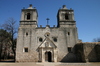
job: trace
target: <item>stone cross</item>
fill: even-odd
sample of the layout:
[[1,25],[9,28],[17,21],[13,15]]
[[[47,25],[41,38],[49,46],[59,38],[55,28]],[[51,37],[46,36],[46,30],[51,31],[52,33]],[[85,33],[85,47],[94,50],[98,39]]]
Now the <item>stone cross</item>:
[[48,24],[50,19],[49,18],[45,19],[47,20],[47,26]]

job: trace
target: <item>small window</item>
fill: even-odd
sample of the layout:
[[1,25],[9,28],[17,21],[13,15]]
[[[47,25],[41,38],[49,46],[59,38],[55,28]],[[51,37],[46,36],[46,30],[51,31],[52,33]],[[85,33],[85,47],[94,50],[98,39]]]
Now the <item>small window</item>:
[[68,32],[68,35],[70,35],[70,32]]
[[57,42],[57,38],[53,38],[53,41],[56,42]]
[[65,15],[65,19],[68,20],[69,18],[67,12]]
[[72,47],[68,47],[68,52],[71,52],[72,51]]
[[44,40],[41,38],[39,38],[39,41],[42,42]]
[[26,36],[28,36],[28,32],[26,32]]
[[27,13],[27,20],[31,19],[30,18],[30,13]]
[[24,48],[24,52],[28,52],[28,48]]

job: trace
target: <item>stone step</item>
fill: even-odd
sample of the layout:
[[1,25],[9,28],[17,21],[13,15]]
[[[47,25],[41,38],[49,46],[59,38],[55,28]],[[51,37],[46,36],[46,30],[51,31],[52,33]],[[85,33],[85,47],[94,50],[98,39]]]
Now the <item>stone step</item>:
[[29,62],[17,63],[10,63],[4,62],[0,62],[0,66],[100,66],[100,62],[96,63],[59,63],[61,62],[54,63],[50,62],[52,63],[44,62],[46,63],[35,63]]

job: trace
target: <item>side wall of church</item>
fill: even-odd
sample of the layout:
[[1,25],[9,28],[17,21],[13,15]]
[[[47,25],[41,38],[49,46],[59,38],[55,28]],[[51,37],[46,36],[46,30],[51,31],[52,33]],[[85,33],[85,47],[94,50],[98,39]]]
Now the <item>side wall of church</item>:
[[[100,52],[99,51],[100,50],[99,48],[100,48],[100,45],[99,46],[100,42],[97,42],[97,43],[89,43],[89,42],[86,42],[86,43],[79,43],[76,45],[76,52],[78,52],[78,55],[76,54],[77,55],[77,61],[79,59],[79,56],[80,56],[81,59],[80,61],[84,61],[84,62],[97,62],[97,61],[100,61],[100,58],[99,57],[100,57]],[[80,47],[82,47],[80,48]],[[80,55],[79,55],[80,54]]]

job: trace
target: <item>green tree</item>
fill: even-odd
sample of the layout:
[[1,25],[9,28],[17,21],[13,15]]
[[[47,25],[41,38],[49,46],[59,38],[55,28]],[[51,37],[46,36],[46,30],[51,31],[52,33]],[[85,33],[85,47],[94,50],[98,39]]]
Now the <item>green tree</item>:
[[[0,30],[0,60],[2,57],[2,55],[6,57],[5,58],[6,60],[8,56],[8,52],[7,51],[9,50],[6,50],[12,46],[10,44],[11,34],[6,31],[7,30],[1,29]],[[6,55],[5,56],[5,54],[6,54]]]

